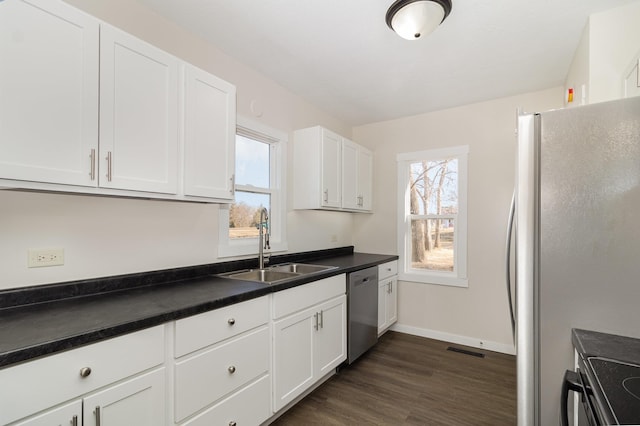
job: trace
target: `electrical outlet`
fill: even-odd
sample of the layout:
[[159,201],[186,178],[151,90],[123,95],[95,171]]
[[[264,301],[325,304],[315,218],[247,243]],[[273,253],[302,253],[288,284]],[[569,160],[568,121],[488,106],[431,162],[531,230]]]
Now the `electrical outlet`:
[[28,268],[43,267],[64,265],[64,248],[58,248],[54,249],[28,249]]

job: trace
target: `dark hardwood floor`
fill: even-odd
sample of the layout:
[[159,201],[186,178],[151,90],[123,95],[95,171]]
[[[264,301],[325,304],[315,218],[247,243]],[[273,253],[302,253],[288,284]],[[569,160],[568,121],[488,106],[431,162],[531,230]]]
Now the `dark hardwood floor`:
[[[375,347],[350,366],[344,368],[337,374],[297,404],[272,424],[276,426],[301,425],[440,425],[470,426],[487,425],[495,426],[516,424],[516,357],[394,332],[386,332]],[[445,350],[450,346],[466,349],[485,354],[484,358]]]

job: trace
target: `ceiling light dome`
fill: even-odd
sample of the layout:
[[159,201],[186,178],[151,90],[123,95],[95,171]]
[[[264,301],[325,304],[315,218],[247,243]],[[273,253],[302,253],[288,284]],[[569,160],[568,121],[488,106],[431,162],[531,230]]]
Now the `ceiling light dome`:
[[397,0],[389,8],[386,15],[386,22],[389,27],[402,37],[408,40],[415,40],[432,32],[438,27],[450,13],[452,6],[451,0]]

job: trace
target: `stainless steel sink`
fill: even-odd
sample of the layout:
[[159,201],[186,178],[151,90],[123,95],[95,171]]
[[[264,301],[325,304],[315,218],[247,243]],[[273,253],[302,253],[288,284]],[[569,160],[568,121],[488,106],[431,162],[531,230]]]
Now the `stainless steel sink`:
[[337,267],[331,266],[296,263],[286,263],[288,264],[275,265],[266,269],[254,269],[237,271],[221,274],[223,277],[242,280],[260,282],[270,284],[301,276],[315,273],[331,269],[335,269]]
[[225,277],[229,278],[267,283],[272,283],[296,277],[301,275],[297,273],[278,271],[267,269],[257,269],[253,270],[246,270],[224,274]]
[[276,265],[271,267],[270,270],[276,271],[291,272],[299,274],[306,274],[318,272],[336,268],[332,266],[316,265],[312,264],[292,263],[288,264]]

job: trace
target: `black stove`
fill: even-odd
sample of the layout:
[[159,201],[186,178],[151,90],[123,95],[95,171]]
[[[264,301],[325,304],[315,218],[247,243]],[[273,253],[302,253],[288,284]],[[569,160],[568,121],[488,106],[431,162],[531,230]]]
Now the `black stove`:
[[597,383],[591,383],[591,387],[596,395],[600,394],[600,398],[596,398],[603,406],[599,407],[609,417],[604,421],[610,421],[615,425],[640,425],[640,366],[615,360],[598,357],[588,357],[587,362]]

